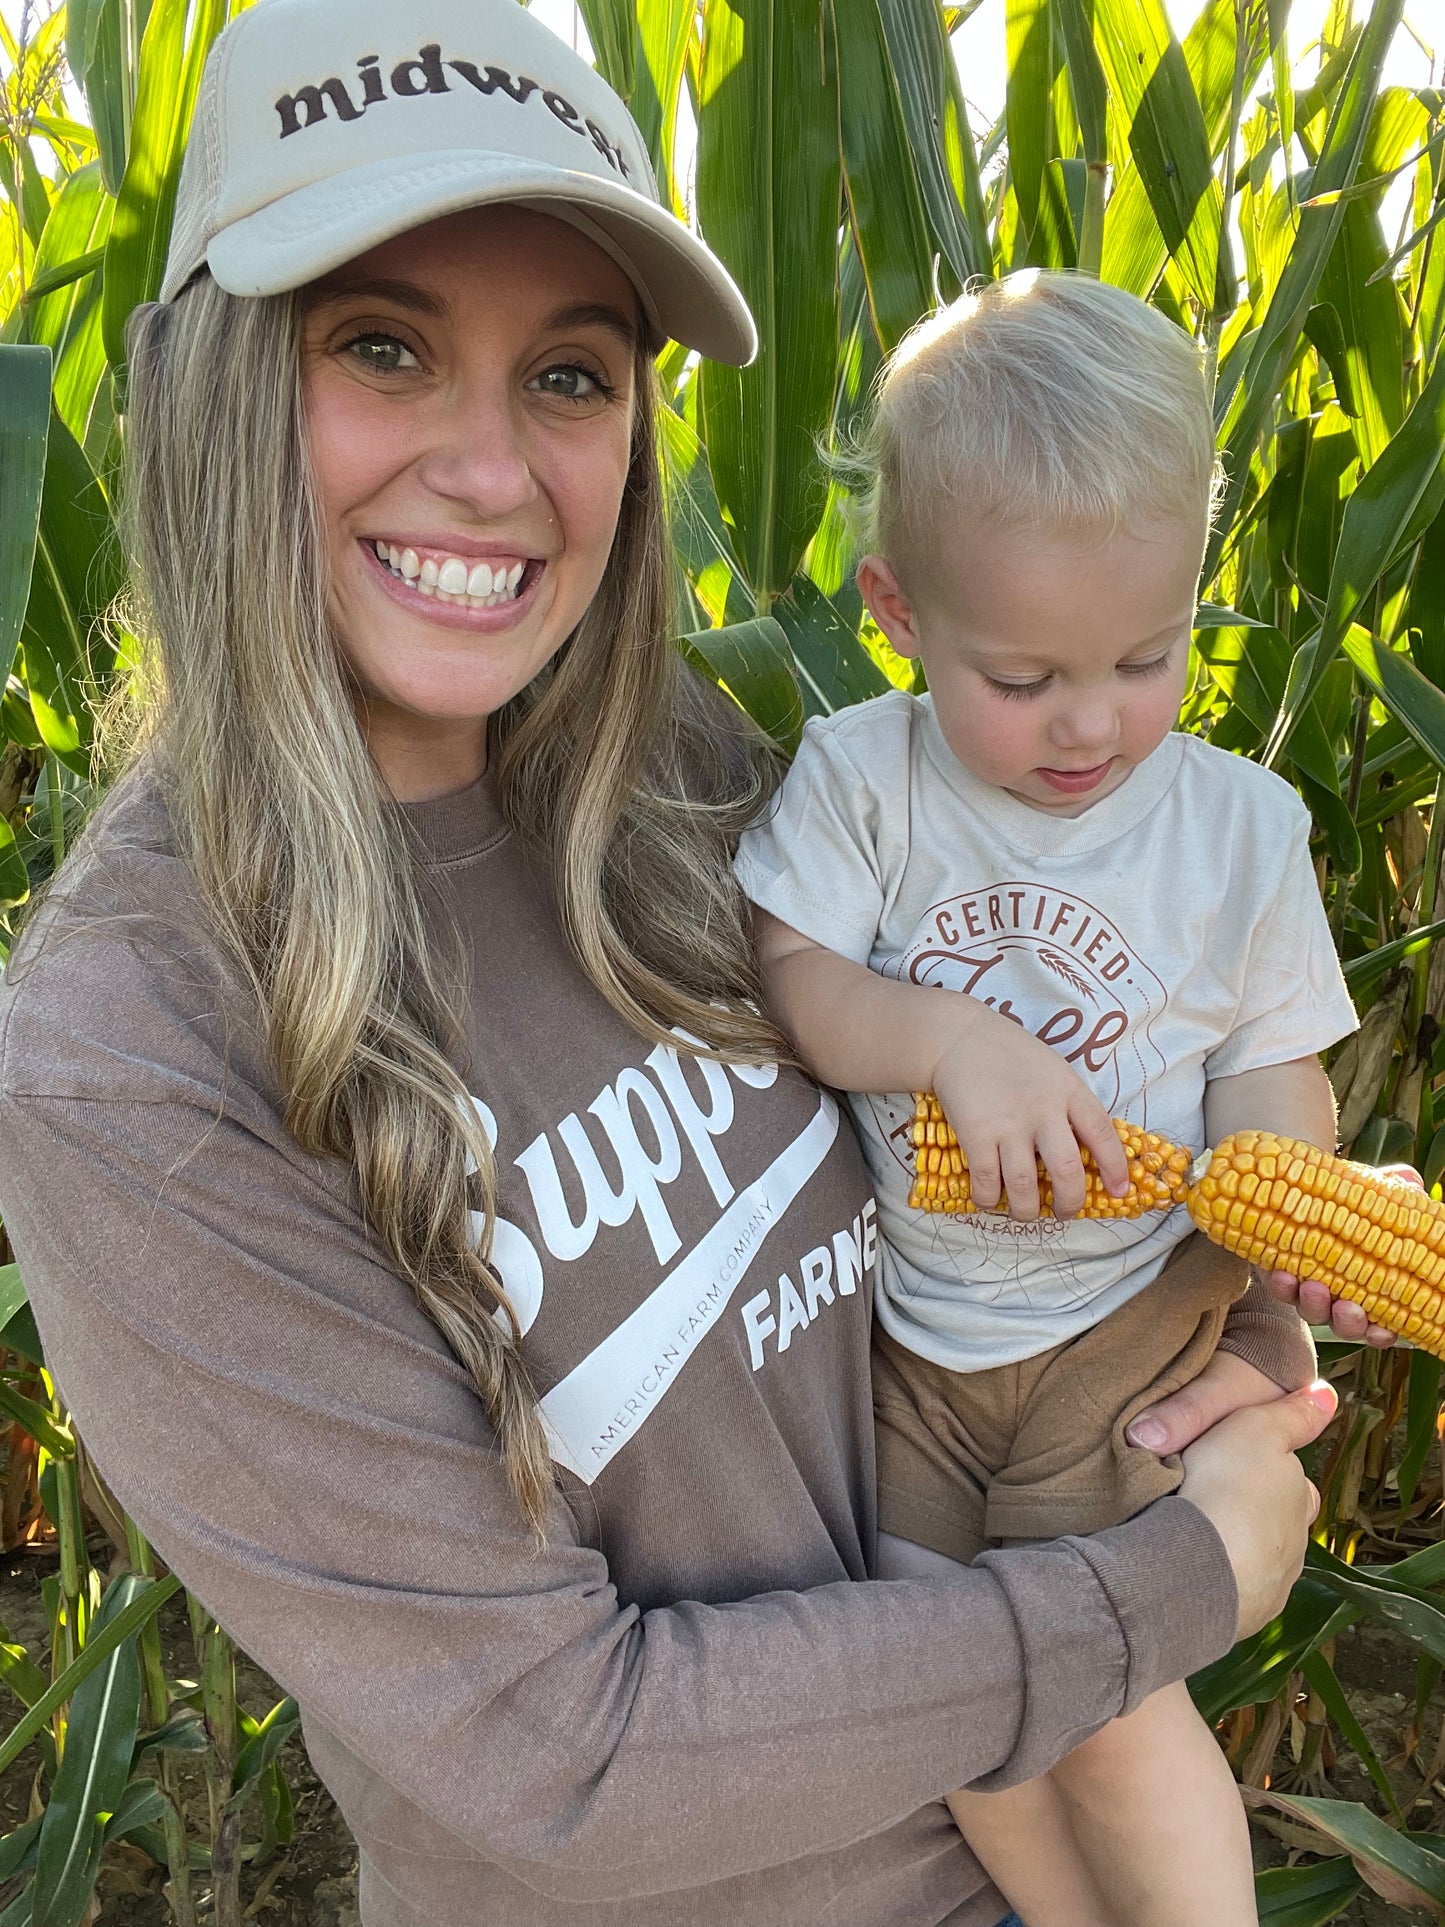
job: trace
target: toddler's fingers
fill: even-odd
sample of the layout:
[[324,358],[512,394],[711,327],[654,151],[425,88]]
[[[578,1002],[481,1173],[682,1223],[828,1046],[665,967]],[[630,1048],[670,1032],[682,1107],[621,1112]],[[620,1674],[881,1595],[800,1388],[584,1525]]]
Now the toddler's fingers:
[[1038,1134],[1038,1156],[1049,1176],[1052,1188],[1052,1214],[1059,1219],[1073,1218],[1082,1210],[1086,1199],[1086,1175],[1078,1144],[1065,1119],[1046,1127]]
[[980,1210],[991,1211],[998,1207],[1002,1193],[1004,1181],[1000,1172],[998,1145],[989,1139],[981,1139],[976,1142],[960,1139],[960,1144],[967,1162],[970,1186],[974,1202]]
[[1019,1221],[1029,1221],[1038,1219],[1040,1202],[1037,1166],[1033,1139],[1024,1140],[1008,1139],[999,1145],[999,1164],[1004,1188],[1008,1196],[1009,1217]]
[[1108,1114],[1087,1090],[1081,1089],[1078,1101],[1070,1105],[1069,1121],[1076,1137],[1091,1153],[1107,1189],[1112,1196],[1122,1197],[1128,1193],[1130,1178],[1128,1157]]

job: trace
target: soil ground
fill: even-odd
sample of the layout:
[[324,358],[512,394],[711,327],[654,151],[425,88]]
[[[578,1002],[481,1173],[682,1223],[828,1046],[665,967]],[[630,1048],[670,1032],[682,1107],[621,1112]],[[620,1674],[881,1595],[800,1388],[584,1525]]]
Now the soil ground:
[[[262,1927],[360,1927],[356,1901],[357,1854],[350,1833],[312,1771],[298,1737],[281,1756],[295,1806],[295,1837],[263,1866],[249,1863],[242,1874],[242,1913]],[[1445,1833],[1445,1788],[1424,1786],[1420,1772],[1398,1757],[1415,1690],[1415,1663],[1411,1649],[1385,1629],[1365,1623],[1340,1635],[1335,1666],[1363,1729],[1381,1757],[1413,1829]],[[162,1889],[164,1872],[137,1849],[112,1850],[102,1874],[97,1927],[172,1927],[172,1914]],[[23,1550],[0,1559],[0,1617],[10,1636],[43,1666],[47,1635],[39,1588],[41,1579],[56,1568],[53,1554]],[[184,1605],[178,1596],[161,1613],[162,1645],[170,1680],[193,1682],[197,1672]],[[35,1755],[30,1751],[0,1777],[0,1836],[28,1818]],[[1337,1919],[1348,1927],[1403,1927],[1432,1917],[1367,1893],[1357,1897]],[[1379,1808],[1378,1796],[1353,1753],[1342,1746],[1329,1775],[1329,1791]],[[280,1690],[242,1655],[238,1660],[238,1697],[247,1711],[258,1718],[275,1705]],[[187,1756],[175,1756],[184,1766],[183,1797],[192,1839],[207,1838],[207,1800],[199,1764]],[[1299,1857],[1257,1817],[1253,1823],[1257,1867],[1277,1866]],[[1431,1752],[1445,1720],[1445,1691],[1436,1690],[1424,1723],[1424,1748]],[[206,1877],[198,1872],[193,1881],[202,1927],[212,1919]],[[1275,1761],[1276,1774],[1289,1771],[1290,1754],[1284,1742]],[[254,1843],[259,1833],[258,1815],[247,1815],[245,1840]],[[14,1715],[9,1696],[0,1711],[0,1732]],[[0,1908],[15,1889],[0,1883]]]

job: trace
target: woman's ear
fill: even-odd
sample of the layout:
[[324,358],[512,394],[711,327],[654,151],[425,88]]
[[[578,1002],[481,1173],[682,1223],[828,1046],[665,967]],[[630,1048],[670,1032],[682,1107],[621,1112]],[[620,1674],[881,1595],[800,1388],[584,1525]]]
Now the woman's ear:
[[856,575],[857,586],[873,619],[895,652],[905,658],[917,658],[919,650],[915,611],[887,560],[880,555],[868,555],[861,560]]

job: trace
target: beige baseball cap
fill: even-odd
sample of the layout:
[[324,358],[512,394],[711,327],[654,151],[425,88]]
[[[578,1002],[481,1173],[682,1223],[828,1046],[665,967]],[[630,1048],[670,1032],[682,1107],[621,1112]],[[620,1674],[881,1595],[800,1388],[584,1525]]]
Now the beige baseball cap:
[[719,260],[660,200],[644,143],[620,98],[583,59],[514,0],[259,0],[220,34],[207,59],[180,181],[161,301],[170,301],[203,266],[233,295],[266,295],[298,287],[389,238],[452,211],[493,203],[521,204],[567,222],[603,248],[632,280],[653,330],[723,362],[744,365],[756,353],[757,335],[746,301]]

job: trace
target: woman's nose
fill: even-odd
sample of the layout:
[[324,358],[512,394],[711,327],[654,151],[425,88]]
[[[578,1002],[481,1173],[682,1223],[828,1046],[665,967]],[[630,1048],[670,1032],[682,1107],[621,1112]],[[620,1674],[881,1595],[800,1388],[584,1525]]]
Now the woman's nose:
[[430,492],[462,505],[481,519],[495,520],[531,504],[539,492],[525,444],[524,424],[517,419],[506,395],[475,392],[449,397],[440,405],[431,442],[417,463],[419,476]]

